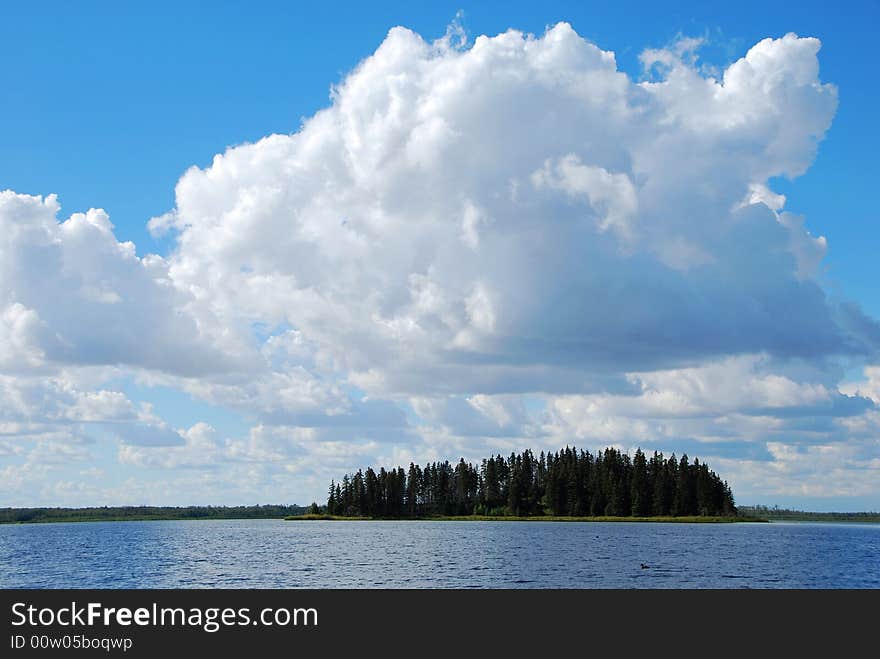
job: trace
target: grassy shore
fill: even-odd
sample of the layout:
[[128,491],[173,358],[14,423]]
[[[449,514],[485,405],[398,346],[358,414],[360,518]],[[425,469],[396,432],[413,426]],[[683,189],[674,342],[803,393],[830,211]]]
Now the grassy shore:
[[[71,509],[50,508],[38,509],[22,509],[0,508],[0,523],[23,524],[73,522],[98,522],[242,519],[267,519],[297,521],[325,520],[364,521],[384,519],[399,521],[403,518],[346,517],[321,514],[303,514],[304,508],[298,506],[184,507],[119,507]],[[762,522],[767,520],[760,516],[708,517],[579,517],[557,516],[493,516],[471,515],[467,516],[440,516],[415,519],[423,521],[479,521],[504,522],[515,521],[538,522],[649,522],[704,523]]]
[[548,516],[483,516],[479,515],[461,516],[441,516],[422,518],[388,518],[348,517],[318,514],[306,514],[284,517],[288,521],[304,521],[327,520],[350,521],[366,521],[387,519],[391,521],[480,521],[503,522],[517,521],[530,522],[648,522],[687,523],[726,523],[749,522],[765,522],[768,520],[756,517],[694,516],[675,517],[671,516],[641,517],[596,517]]

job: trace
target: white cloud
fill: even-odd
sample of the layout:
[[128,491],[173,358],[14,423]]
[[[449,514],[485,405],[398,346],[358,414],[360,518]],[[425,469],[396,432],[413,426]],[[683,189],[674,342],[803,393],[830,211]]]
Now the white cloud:
[[506,437],[520,438],[534,435],[538,432],[536,420],[529,414],[522,396],[508,395],[491,395],[478,394],[471,396],[415,397],[409,399],[409,404],[421,420],[428,426],[440,429],[449,434],[470,437]]
[[[231,148],[205,168],[190,168],[177,183],[175,208],[147,223],[151,233],[174,235],[171,255],[138,257],[133,243],[117,241],[108,214],[95,209],[58,221],[58,200],[0,192],[0,386],[7,394],[0,403],[1,452],[20,462],[55,435],[71,446],[96,423],[118,439],[118,459],[127,467],[199,473],[189,484],[216,493],[226,473],[247,494],[278,485],[291,474],[321,492],[325,475],[381,459],[442,458],[531,445],[553,447],[573,439],[595,442],[738,442],[763,446],[774,463],[793,463],[781,446],[842,446],[851,431],[868,440],[878,396],[872,377],[857,390],[839,390],[840,358],[871,362],[880,352],[880,326],[852,303],[830,301],[817,280],[827,246],[771,187],[772,177],[800,175],[809,167],[837,109],[837,89],[819,79],[819,40],[791,35],[761,41],[715,78],[695,63],[700,40],[686,39],[642,56],[651,78],[639,83],[617,69],[615,55],[590,44],[563,22],[537,37],[514,31],[476,38],[469,49],[456,29],[434,44],[398,27],[332,91],[331,105],[305,121],[299,131]],[[244,439],[196,422],[182,431],[132,401],[110,381],[121,374],[145,386],[165,386],[246,418],[253,428]]]
[[636,215],[638,208],[638,200],[636,191],[628,175],[623,173],[612,173],[601,167],[582,164],[580,158],[573,153],[558,159],[554,166],[548,158],[542,169],[535,171],[530,177],[533,184],[539,190],[545,187],[564,192],[571,198],[583,197],[588,201],[594,212],[598,215],[596,223],[601,232],[613,228],[622,239],[632,239],[632,229],[629,221]]
[[[595,379],[615,372],[676,367],[726,355],[761,352],[802,357],[876,350],[863,336],[854,341],[812,276],[825,249],[824,239],[813,239],[768,187],[769,177],[804,172],[836,109],[836,90],[818,79],[817,40],[794,37],[762,41],[717,80],[705,77],[680,57],[687,49],[669,52],[676,65],[658,82],[635,83],[616,69],[614,56],[583,40],[565,23],[537,38],[511,31],[493,38],[479,37],[468,51],[429,43],[400,27],[334,91],[332,105],[305,122],[301,131],[230,149],[205,169],[191,168],[178,183],[176,209],[153,224],[178,229],[178,247],[169,260],[169,278],[192,295],[207,321],[233,325],[242,319],[294,328],[332,367],[333,377],[374,387],[370,394],[425,395],[446,383],[457,393],[495,393],[541,387],[547,379],[571,381],[570,369],[578,369],[583,388],[596,388]],[[526,369],[513,381],[510,368]]]
[[54,376],[40,376],[32,377],[0,375],[0,420],[28,423],[109,423],[135,420],[137,416],[135,406],[119,391],[85,389],[65,372]]
[[864,372],[865,380],[861,382],[848,383],[840,389],[850,395],[860,395],[871,399],[880,406],[880,365],[873,365],[864,367]]
[[[140,467],[168,469],[214,467],[220,459],[221,448],[214,438],[214,429],[206,423],[199,423],[181,433],[175,433],[178,441],[169,446],[147,441],[127,442],[119,446],[119,461],[124,464],[136,465]],[[154,448],[162,445],[161,449]]]
[[192,375],[236,366],[234,351],[216,349],[214,338],[201,331],[198,320],[185,311],[188,298],[169,282],[166,262],[155,254],[139,259],[131,242],[118,243],[107,214],[100,209],[74,214],[60,223],[56,218],[60,207],[54,195],[43,198],[2,191],[0,195],[0,298],[6,305],[0,316],[0,368],[36,367],[48,362],[57,365],[124,365]]
[[36,338],[41,329],[41,324],[37,313],[21,304],[16,302],[9,305],[0,313],[0,368],[7,370],[14,370],[20,368],[28,369],[38,367],[43,363],[44,355],[43,351],[39,346]]
[[[825,382],[830,376],[817,372],[798,372],[790,366],[780,365],[761,355],[748,355],[690,368],[627,374],[635,390],[629,393],[559,396],[548,400],[549,419],[546,430],[557,437],[571,436],[600,442],[604,439],[650,441],[691,438],[713,441],[726,437],[757,441],[776,438],[780,433],[791,433],[794,427],[801,436],[814,431],[827,438],[823,419],[840,420],[863,413],[871,407],[871,401],[857,395],[847,395]],[[779,370],[791,370],[789,374],[780,374]]]
[[880,478],[879,442],[865,444],[845,444],[817,445],[802,447],[792,444],[772,442],[767,445],[773,459],[761,461],[724,458],[715,458],[712,463],[719,473],[728,474],[727,478],[738,484],[742,495],[754,501],[768,500],[780,495],[798,497],[870,497],[876,495],[876,484]]

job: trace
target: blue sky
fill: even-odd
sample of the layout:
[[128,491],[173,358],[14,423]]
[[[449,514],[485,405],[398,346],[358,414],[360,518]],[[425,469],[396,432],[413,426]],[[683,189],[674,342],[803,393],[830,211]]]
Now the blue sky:
[[113,2],[56,3],[36,2],[6,6],[0,48],[9,82],[2,92],[3,133],[0,178],[6,187],[35,194],[58,192],[67,211],[99,206],[111,213],[120,238],[134,240],[142,251],[167,251],[168,245],[150,238],[144,220],[171,208],[175,181],[191,165],[205,165],[227,146],[295,130],[300,120],[328,104],[328,89],[380,43],[391,26],[404,25],[428,38],[440,37],[459,10],[470,34],[495,34],[511,27],[536,34],[563,19],[585,37],[616,53],[622,69],[638,75],[641,49],[666,45],[679,34],[709,37],[706,57],[723,66],[761,38],[793,32],[822,38],[822,74],[841,88],[842,102],[819,159],[797,185],[779,184],[797,208],[810,216],[839,248],[829,255],[830,276],[877,315],[880,303],[871,275],[874,244],[863,233],[878,230],[868,199],[858,193],[877,179],[880,138],[872,120],[880,92],[870,83],[874,64],[862,48],[870,42],[880,11],[878,2],[849,2],[845,11],[824,2],[802,2],[796,10],[784,2],[697,3],[590,2],[360,3],[215,2],[208,11],[201,3],[156,2],[139,9]]
[[[12,505],[146,502],[221,503],[311,499],[331,475],[378,460],[431,459],[571,441],[587,447],[609,443],[681,451],[739,462],[709,462],[732,481],[742,501],[818,508],[880,508],[878,486],[811,487],[807,462],[834,452],[857,482],[878,472],[878,413],[869,406],[880,393],[873,319],[880,317],[875,256],[880,231],[868,192],[878,175],[873,60],[864,54],[880,17],[878,2],[852,3],[844,11],[823,3],[474,3],[397,3],[294,6],[290,3],[153,3],[139,7],[89,2],[7,5],[0,27],[0,55],[6,76],[0,88],[0,187],[22,195],[58,195],[58,221],[93,207],[106,210],[117,242],[134,241],[138,255],[159,254],[164,264],[131,271],[108,257],[67,249],[56,280],[35,251],[11,244],[21,257],[3,290],[9,319],[8,354],[35,350],[27,368],[11,357],[3,371],[10,400],[26,388],[43,408],[7,410],[0,464],[16,491],[1,493]],[[739,153],[770,153],[782,139],[798,142],[767,167],[766,187],[787,197],[780,212],[803,216],[810,237],[825,236],[825,249],[798,255],[799,274],[779,272],[758,257],[734,278],[719,272],[701,279],[699,297],[728,309],[731,319],[748,317],[740,296],[791,305],[790,318],[808,329],[775,328],[786,314],[739,327],[683,295],[676,287],[711,260],[741,269],[745,261],[721,250],[694,215],[711,217],[726,195],[684,201],[642,188],[660,151],[643,141],[619,155],[611,145],[565,153],[565,143],[598,145],[621,128],[617,123],[582,134],[573,113],[570,131],[546,138],[557,150],[541,154],[537,144],[519,153],[539,158],[518,180],[533,181],[539,218],[571,213],[572,198],[587,196],[596,226],[548,248],[561,255],[556,270],[539,254],[491,242],[490,233],[511,210],[475,193],[463,203],[464,251],[492,250],[497,273],[474,264],[442,277],[457,255],[442,253],[430,265],[395,248],[357,253],[372,266],[349,274],[379,287],[405,278],[409,286],[376,302],[376,307],[345,315],[348,256],[364,246],[312,228],[330,222],[355,227],[366,203],[388,216],[434,217],[448,211],[447,200],[404,202],[391,173],[357,180],[371,195],[312,208],[305,200],[278,205],[265,190],[300,195],[300,174],[277,178],[279,163],[305,168],[304,181],[353,146],[326,146],[327,156],[294,152],[284,143],[225,159],[212,192],[207,178],[181,178],[190,167],[208,168],[228,147],[300,130],[302,122],[333,103],[343,120],[368,109],[366,87],[382,88],[404,66],[396,59],[331,101],[330,90],[382,44],[392,26],[403,25],[429,43],[444,36],[457,15],[468,42],[447,57],[467,51],[478,35],[495,36],[512,28],[541,39],[548,27],[565,20],[581,39],[613,53],[632,86],[647,79],[640,56],[647,49],[663,49],[700,76],[717,76],[763,39],[791,33],[821,39],[818,80],[836,86],[837,103],[790,94],[758,100],[805,122],[803,134],[790,135],[783,119],[717,141],[718,186],[749,185],[763,168]],[[748,395],[736,407],[688,404],[694,416],[647,413],[635,399],[639,391],[677,401],[736,375],[755,397],[783,381],[786,396],[768,412]],[[647,314],[652,326],[666,329],[648,337],[637,321],[598,325],[603,313],[628,319],[651,302],[646,281],[680,301],[676,318]],[[425,129],[484,130],[494,123],[453,108]],[[47,295],[65,296],[72,267],[82,268],[75,293],[105,300],[93,315],[86,306],[55,304]],[[607,290],[621,281],[620,309],[577,307],[597,281]],[[427,180],[444,181],[457,161],[428,145],[407,162],[441,167]],[[293,216],[303,223],[308,242],[254,245],[261,234],[270,240]],[[231,190],[254,202],[217,223],[212,201]],[[842,415],[809,411],[821,397],[854,399],[859,412]],[[89,400],[114,401],[111,412],[46,413],[62,398],[67,410]],[[785,240],[755,218],[745,231],[763,249]],[[393,132],[374,133],[365,118],[349,125],[355,141],[395,138]],[[668,234],[644,204],[657,198],[673,205]],[[360,336],[359,322],[380,317],[390,335]],[[63,340],[64,350],[27,335],[32,324]],[[590,328],[601,349],[571,343],[577,328]],[[845,332],[847,348],[800,349]],[[461,107],[482,88],[474,72],[472,91],[443,101]],[[107,225],[92,215],[82,221],[83,238]],[[478,173],[490,183],[502,175],[487,159]],[[530,131],[511,113],[508,140]],[[386,163],[363,150],[361,167],[382,169]],[[685,37],[703,39],[697,51],[675,50]],[[176,216],[148,231],[147,221],[177,208]],[[483,362],[501,370],[490,378],[473,375]],[[538,331],[548,337],[542,349],[523,339]],[[693,187],[696,177],[684,175],[667,189]],[[410,234],[374,236],[384,248]],[[568,248],[580,240],[594,268]],[[687,125],[689,109],[662,106]],[[442,354],[418,361],[411,354],[442,347]],[[312,310],[305,291],[317,292],[324,306]],[[404,323],[426,334],[418,340],[404,336]],[[793,180],[779,174],[792,166],[807,171]],[[244,377],[256,354],[264,369]],[[88,325],[101,319],[112,341]],[[816,133],[822,138],[815,160],[809,146]],[[282,251],[305,269],[285,268]],[[742,180],[721,173],[751,167]],[[558,61],[575,72],[591,63]],[[781,75],[799,76],[800,58]],[[157,431],[151,440],[127,423]],[[815,289],[804,290],[804,262]],[[561,355],[578,367],[558,371]],[[610,189],[592,189],[596,180],[611,180]],[[132,304],[119,318],[106,310]],[[424,224],[441,245],[441,229]]]

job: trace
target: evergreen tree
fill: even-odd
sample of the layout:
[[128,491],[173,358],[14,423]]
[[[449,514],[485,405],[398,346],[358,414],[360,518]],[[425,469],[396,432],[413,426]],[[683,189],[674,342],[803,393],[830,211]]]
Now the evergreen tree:
[[503,505],[503,501],[501,497],[501,486],[499,480],[499,473],[495,457],[491,457],[484,462],[484,469],[483,474],[485,494],[485,504],[487,511],[491,514]]
[[416,517],[420,513],[419,498],[422,477],[421,470],[418,466],[411,462],[409,468],[406,486],[406,509],[408,517]]
[[462,458],[453,467],[448,461],[429,463],[423,468],[411,462],[408,469],[380,467],[378,474],[371,468],[344,475],[341,482],[330,481],[326,511],[330,514],[348,516],[393,517],[487,514],[575,516],[736,515],[736,508],[729,485],[697,458],[691,465],[686,454],[678,461],[673,453],[668,459],[656,451],[649,460],[639,447],[633,457],[610,447],[593,456],[590,452],[567,447],[556,453],[541,453],[538,458],[528,449],[505,458],[499,455],[483,459],[479,469]]
[[673,514],[676,516],[687,516],[696,515],[696,492],[692,467],[689,463],[688,455],[685,452],[682,456],[678,464]]
[[327,509],[327,513],[330,515],[338,515],[335,481],[331,480],[328,494]]
[[649,489],[649,485],[647,461],[641,449],[637,449],[633,462],[631,485],[631,514],[634,516],[647,516],[651,514],[652,507],[651,492]]

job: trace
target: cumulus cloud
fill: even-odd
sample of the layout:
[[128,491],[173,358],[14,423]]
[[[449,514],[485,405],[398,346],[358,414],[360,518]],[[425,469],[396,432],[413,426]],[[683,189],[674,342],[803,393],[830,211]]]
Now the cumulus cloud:
[[876,497],[876,484],[880,474],[879,444],[875,441],[871,443],[863,443],[803,446],[778,442],[767,443],[772,459],[759,461],[724,458],[714,459],[713,464],[741,484],[742,489],[754,495],[768,499],[782,495],[792,497]]
[[191,468],[215,467],[220,458],[221,447],[214,438],[215,430],[206,423],[198,423],[182,433],[175,433],[177,440],[172,446],[158,450],[151,449],[158,445],[152,441],[143,442],[123,443],[119,448],[119,461],[124,464],[131,464],[143,467],[169,469],[185,467]]
[[154,255],[138,258],[133,242],[118,242],[107,214],[98,208],[58,221],[60,206],[54,194],[44,198],[0,191],[0,298],[6,305],[0,314],[0,366],[10,369],[46,365],[123,365],[193,375],[236,366],[234,345],[218,349],[213,338],[200,329],[199,320],[186,311],[187,299],[168,279],[166,261]]
[[37,419],[49,422],[76,422],[128,420],[137,417],[132,404],[122,393],[103,390],[91,391],[79,389],[70,379],[63,377],[28,378],[0,375],[0,410],[5,421],[32,422]]
[[413,409],[426,424],[442,429],[454,435],[484,437],[522,437],[537,433],[535,418],[531,417],[522,396],[477,394],[472,396],[412,397],[409,402]]
[[443,451],[550,445],[572,439],[604,443],[752,441],[764,445],[764,458],[782,463],[790,455],[767,447],[842,445],[850,428],[870,427],[878,400],[875,385],[841,391],[842,360],[875,362],[880,352],[880,325],[851,302],[829,299],[818,280],[828,243],[772,189],[774,176],[798,177],[810,166],[837,110],[837,88],[819,79],[819,40],[790,34],[763,40],[718,75],[695,64],[700,40],[688,39],[642,55],[648,76],[639,82],[618,69],[615,58],[561,22],[539,37],[512,30],[465,45],[458,27],[434,43],[398,27],[335,88],[329,106],[306,120],[298,131],[230,148],[205,168],[192,167],[177,183],[175,208],[148,222],[151,233],[172,235],[172,253],[139,257],[132,243],[118,242],[107,214],[97,209],[58,220],[58,200],[0,192],[0,371],[18,391],[28,379],[95,367],[118,367],[144,383],[168,386],[252,421],[248,437],[223,439],[206,423],[178,431],[101,382],[88,391],[52,390],[48,407],[29,417],[8,403],[2,417],[12,423],[116,423],[120,461],[131,467],[217,472],[221,464],[253,485],[261,474],[272,484],[286,472],[311,483],[328,469],[373,458],[445,457]]
[[880,365],[871,365],[864,368],[864,380],[860,382],[854,382],[848,383],[841,387],[841,390],[851,395],[863,396],[869,398],[880,406]]
[[[242,317],[293,328],[345,378],[381,395],[421,395],[450,387],[457,392],[494,393],[522,390],[524,380],[539,391],[547,380],[571,381],[572,368],[586,391],[607,374],[681,366],[733,354],[757,353],[804,357],[876,351],[870,339],[854,336],[812,276],[825,249],[824,238],[813,238],[768,187],[770,177],[799,174],[808,167],[837,107],[836,89],[818,80],[818,40],[791,35],[759,43],[716,80],[704,76],[671,50],[668,71],[660,81],[637,83],[616,68],[614,55],[588,43],[563,22],[538,39],[512,30],[493,38],[479,37],[468,50],[427,42],[405,28],[394,28],[379,49],[334,89],[332,106],[307,120],[300,131],[228,150],[205,169],[192,168],[177,184],[177,207],[154,225],[178,230],[178,247],[169,259],[169,277],[223,322]],[[509,377],[513,366],[525,369],[519,378]]]
[[[596,442],[605,440],[654,442],[664,440],[690,438],[711,442],[727,438],[743,438],[750,441],[773,440],[781,436],[798,435],[801,442],[809,442],[811,434],[829,442],[829,432],[843,429],[834,424],[848,417],[856,417],[869,412],[874,406],[872,401],[860,394],[846,395],[834,386],[830,377],[812,369],[775,363],[765,355],[746,355],[690,368],[627,374],[636,391],[629,394],[604,394],[559,396],[548,400],[548,429],[556,437],[567,435]],[[836,442],[846,438],[847,433],[839,433]]]

